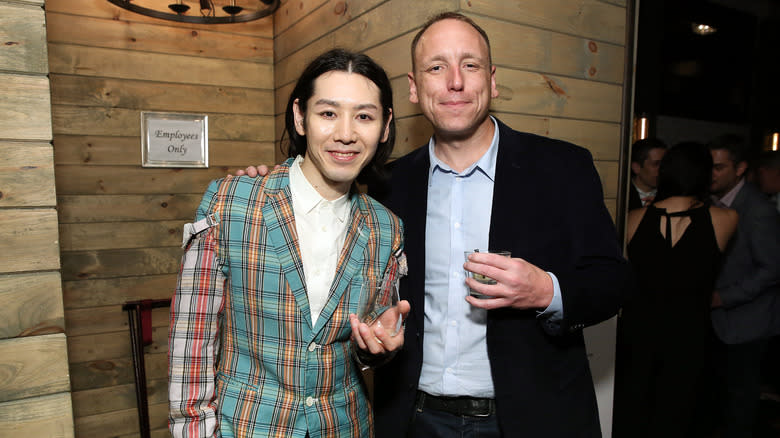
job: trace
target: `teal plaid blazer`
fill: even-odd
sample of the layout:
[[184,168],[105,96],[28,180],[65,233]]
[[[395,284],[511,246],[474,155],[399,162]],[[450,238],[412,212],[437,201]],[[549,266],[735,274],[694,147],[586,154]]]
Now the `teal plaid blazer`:
[[364,194],[352,194],[350,223],[326,304],[316,324],[312,325],[288,182],[290,160],[265,178],[229,177],[211,183],[198,209],[195,223],[185,225],[185,247],[176,292],[172,302],[169,347],[169,425],[174,437],[305,437],[369,437],[373,436],[373,415],[357,365],[350,353],[351,330],[347,316],[356,311],[362,281],[380,279],[392,258],[402,254],[402,226],[399,219],[383,206]]

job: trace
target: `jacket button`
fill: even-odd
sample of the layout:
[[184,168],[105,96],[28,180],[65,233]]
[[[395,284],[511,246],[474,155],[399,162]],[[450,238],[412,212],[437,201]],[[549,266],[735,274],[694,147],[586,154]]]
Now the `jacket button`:
[[310,396],[305,399],[305,404],[309,407],[313,406],[315,403],[315,399]]

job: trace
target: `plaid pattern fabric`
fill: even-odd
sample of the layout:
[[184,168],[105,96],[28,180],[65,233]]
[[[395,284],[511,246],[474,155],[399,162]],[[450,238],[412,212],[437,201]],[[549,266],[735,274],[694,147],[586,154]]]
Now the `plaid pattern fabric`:
[[400,220],[382,205],[365,195],[353,195],[350,223],[328,299],[316,325],[312,326],[288,183],[289,161],[265,178],[230,177],[212,182],[203,198],[195,219],[200,221],[186,228],[197,233],[187,243],[171,311],[169,350],[169,375],[170,427],[174,437],[304,437],[308,431],[311,437],[373,437],[373,416],[359,372],[359,366],[351,356],[349,314],[356,311],[362,282],[381,278],[392,257],[402,249],[402,230]]

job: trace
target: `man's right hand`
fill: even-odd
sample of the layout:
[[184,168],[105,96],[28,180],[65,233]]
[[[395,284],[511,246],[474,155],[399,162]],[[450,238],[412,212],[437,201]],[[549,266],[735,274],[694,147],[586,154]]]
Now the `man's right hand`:
[[[246,169],[242,170],[239,169],[236,173],[236,176],[241,176],[245,175],[254,178],[259,176],[262,177],[266,176],[269,172],[269,168],[265,165],[260,165],[256,167],[254,166],[248,166]],[[275,168],[279,166],[277,165]]]

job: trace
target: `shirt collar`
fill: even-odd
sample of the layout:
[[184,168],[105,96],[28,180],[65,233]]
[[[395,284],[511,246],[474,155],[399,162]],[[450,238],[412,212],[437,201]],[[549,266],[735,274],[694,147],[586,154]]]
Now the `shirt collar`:
[[737,195],[745,183],[745,179],[743,177],[736,185],[721,198],[719,200],[720,202],[728,207],[731,207]]
[[289,176],[289,184],[292,195],[296,205],[300,206],[302,214],[309,214],[319,205],[327,209],[329,208],[337,219],[342,222],[346,221],[350,210],[349,196],[346,194],[334,200],[330,201],[322,197],[310,183],[302,172],[301,165],[305,159],[299,154],[290,167]]
[[463,176],[469,176],[476,170],[478,170],[488,177],[493,182],[495,177],[496,162],[499,139],[499,131],[496,119],[491,116],[490,117],[494,125],[494,134],[489,148],[479,160],[460,173],[456,172],[449,166],[436,157],[434,150],[435,142],[433,135],[429,140],[428,149],[430,162],[429,175],[429,181],[431,181],[431,176],[437,171],[456,174]]

